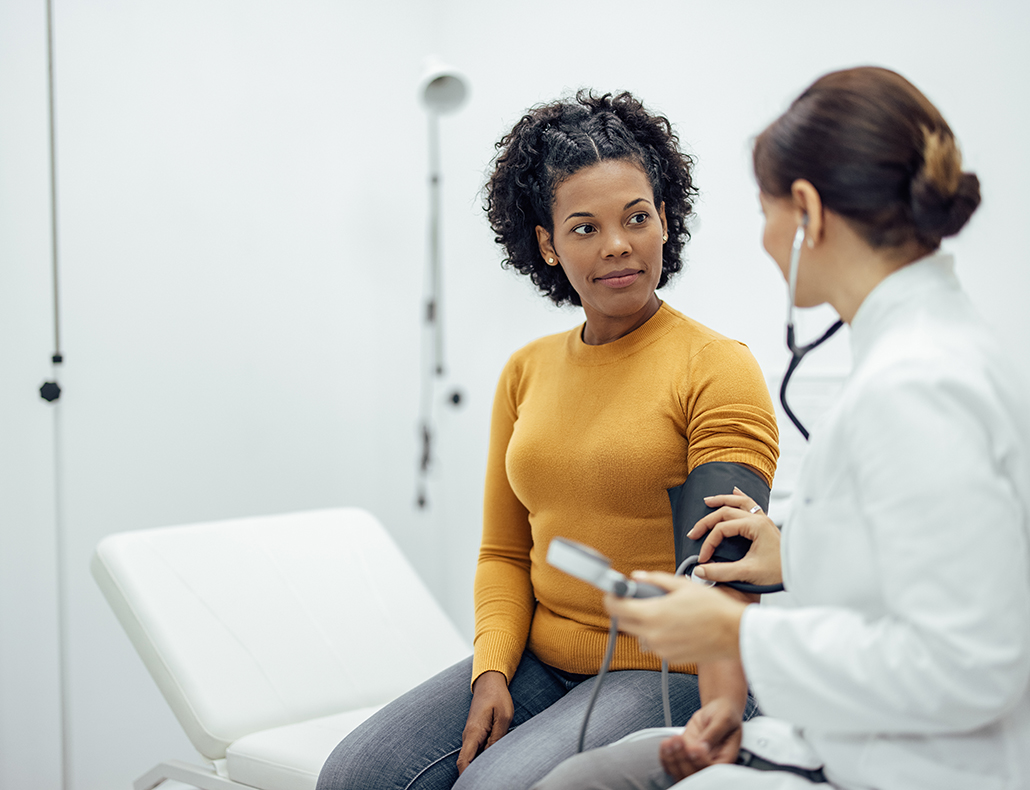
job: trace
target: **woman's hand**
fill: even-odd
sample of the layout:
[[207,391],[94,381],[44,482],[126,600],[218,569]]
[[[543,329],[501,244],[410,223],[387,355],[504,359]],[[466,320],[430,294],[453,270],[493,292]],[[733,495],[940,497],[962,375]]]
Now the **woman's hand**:
[[514,707],[504,674],[497,671],[487,671],[480,675],[473,684],[473,697],[468,718],[462,734],[462,744],[457,760],[457,766],[459,775],[466,769],[475,757],[506,734],[514,713]]
[[665,772],[678,781],[704,768],[717,763],[733,763],[738,755],[742,737],[742,723],[739,707],[725,698],[717,698],[704,705],[693,714],[682,734],[674,736],[662,742],[659,752],[661,763]]
[[[780,559],[780,532],[770,518],[759,509],[752,513],[757,504],[739,489],[735,487],[734,494],[705,497],[705,504],[719,509],[697,522],[686,536],[698,540],[708,532],[699,554],[700,565],[695,571],[697,577],[715,582],[743,581],[761,585],[782,584],[782,573]],[[747,554],[736,562],[708,563],[716,547],[727,537],[739,535],[751,540],[752,544]]]
[[618,598],[609,594],[604,599],[609,613],[618,619],[619,630],[637,637],[643,650],[653,652],[672,663],[705,662],[730,658],[739,659],[739,623],[746,605],[716,588],[705,587],[687,578],[666,573],[637,571],[633,573],[634,578],[653,584],[669,591],[667,595],[644,599]]

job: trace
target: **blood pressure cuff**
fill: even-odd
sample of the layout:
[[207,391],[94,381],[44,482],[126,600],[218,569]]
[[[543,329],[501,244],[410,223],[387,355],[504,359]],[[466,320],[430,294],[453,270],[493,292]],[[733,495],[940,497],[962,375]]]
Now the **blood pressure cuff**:
[[[686,558],[699,554],[704,536],[697,540],[688,538],[687,534],[700,519],[716,510],[705,504],[704,497],[717,495],[732,494],[735,486],[745,493],[767,513],[771,488],[760,475],[748,468],[739,464],[723,462],[710,462],[695,467],[683,484],[668,490],[672,510],[677,568]],[[739,560],[746,554],[751,544],[750,540],[741,536],[733,536],[723,540],[714,553],[712,562],[730,562]]]

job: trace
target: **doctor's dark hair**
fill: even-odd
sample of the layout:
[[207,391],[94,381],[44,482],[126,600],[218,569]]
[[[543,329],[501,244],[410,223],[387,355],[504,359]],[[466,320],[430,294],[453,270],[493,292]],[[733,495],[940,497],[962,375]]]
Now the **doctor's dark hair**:
[[582,303],[560,266],[548,266],[541,258],[535,228],[540,225],[553,235],[552,207],[556,189],[564,180],[583,168],[606,160],[625,160],[639,165],[651,183],[656,209],[664,202],[669,239],[663,246],[663,269],[658,285],[659,289],[682,268],[681,251],[689,236],[688,221],[697,192],[692,180],[693,159],[682,152],[670,123],[664,116],[652,114],[630,93],[598,95],[582,90],[572,98],[534,107],[497,144],[493,172],[485,186],[485,209],[496,240],[506,251],[505,265],[529,276],[534,284],[557,305]]
[[754,171],[761,191],[772,197],[789,197],[794,180],[805,179],[812,183],[827,208],[848,219],[870,245],[877,248],[900,246],[915,242],[929,250],[937,249],[942,238],[958,233],[981,202],[977,175],[962,171],[961,157],[954,135],[940,113],[919,90],[898,74],[884,68],[862,67],[827,74],[816,81],[795,100],[787,111],[757,137],[753,152]]

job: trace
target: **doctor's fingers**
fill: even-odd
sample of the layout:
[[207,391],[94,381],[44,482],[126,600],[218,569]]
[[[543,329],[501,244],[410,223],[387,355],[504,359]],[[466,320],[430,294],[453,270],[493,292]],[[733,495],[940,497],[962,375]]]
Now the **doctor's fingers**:
[[[609,613],[614,617],[619,618],[621,624],[623,618],[637,616],[641,613],[646,613],[652,606],[654,602],[664,600],[665,596],[644,599],[622,598],[609,593],[604,596],[604,604]],[[672,592],[684,586],[693,584],[689,579],[664,572],[650,572],[637,570],[631,574],[635,581],[644,582],[659,587],[668,592]]]
[[699,578],[716,583],[733,582],[747,582],[756,583],[751,577],[755,575],[755,564],[748,561],[746,557],[740,560],[732,562],[711,562],[697,568],[696,573]]
[[[720,522],[734,518],[739,518],[749,515],[749,507],[745,507],[748,498],[735,496],[722,496],[718,497],[705,497],[707,506],[714,507],[718,505],[718,509],[708,514],[698,521],[687,534],[691,539],[698,539]],[[729,500],[730,498],[736,502],[717,502],[714,500]]]
[[704,497],[705,504],[711,507],[717,507],[723,505],[729,505],[743,509],[751,512],[755,512],[762,509],[753,498],[738,487],[735,486],[732,493],[728,494],[720,494]]
[[635,573],[633,578],[647,581],[670,590],[668,595],[643,599],[620,598],[609,594],[605,596],[604,603],[610,615],[618,620],[619,630],[646,640],[656,632],[668,627],[671,620],[676,620],[684,598],[690,599],[695,593],[710,591],[681,576],[677,577],[662,573],[649,574]]
[[608,593],[604,600],[605,607],[610,615],[617,620],[619,630],[639,638],[641,629],[646,628],[647,618],[646,606],[642,613],[639,606],[642,602],[631,599],[620,598]]
[[683,579],[684,584],[665,596],[643,600],[612,600],[610,595],[605,599],[613,614],[619,616],[619,630],[637,638],[643,649],[673,663],[705,662],[730,658],[739,659],[739,621],[747,604],[733,599],[716,589],[705,587]]
[[759,529],[754,517],[734,509],[725,514],[725,519],[714,524],[704,541],[699,551],[699,562],[704,563],[710,560],[715,550],[727,537],[742,536],[753,541],[757,537]]
[[698,566],[695,572],[700,578],[716,582],[739,581],[762,585],[782,583],[782,573],[779,540],[761,535],[754,539],[746,555],[738,561],[725,563],[711,562]]
[[622,615],[617,617],[619,631],[637,639],[641,651],[664,655],[667,646],[669,630],[681,627],[671,624],[666,614],[653,611],[654,606],[638,608],[639,601],[633,601],[628,604]]

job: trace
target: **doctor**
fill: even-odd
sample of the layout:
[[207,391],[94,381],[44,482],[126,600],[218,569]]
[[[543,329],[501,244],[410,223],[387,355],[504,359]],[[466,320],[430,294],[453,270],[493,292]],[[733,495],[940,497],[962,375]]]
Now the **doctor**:
[[[783,581],[797,607],[750,606],[725,594],[667,574],[641,574],[671,594],[646,601],[607,599],[611,614],[647,648],[673,663],[739,657],[764,715],[787,722],[788,747],[810,758],[808,775],[719,762],[721,732],[695,733],[647,738],[582,755],[555,770],[540,787],[669,787],[685,790],[712,788],[811,788],[819,781],[850,790],[1023,790],[1030,787],[1030,419],[1027,390],[965,296],[953,271],[952,257],[937,251],[941,238],[958,233],[980,202],[978,178],[964,171],[953,134],[935,107],[907,80],[885,69],[858,68],[822,76],[756,139],[753,160],[766,222],[763,245],[795,288],[798,307],[829,303],[850,327],[854,369],[838,402],[813,434],[783,537],[743,491],[709,500],[720,508],[695,526],[696,537],[709,530],[701,560],[728,534],[753,538],[751,553],[738,563],[704,566],[709,580]],[[620,758],[634,769],[605,775]]]

